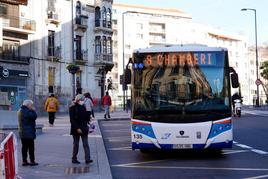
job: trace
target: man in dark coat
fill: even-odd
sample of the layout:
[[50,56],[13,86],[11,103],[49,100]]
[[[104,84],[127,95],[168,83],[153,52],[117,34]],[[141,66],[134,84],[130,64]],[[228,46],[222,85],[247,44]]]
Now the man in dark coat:
[[83,102],[84,100],[84,96],[80,94],[75,97],[75,99],[74,103],[69,109],[69,113],[71,125],[71,131],[70,133],[73,137],[73,146],[72,163],[78,164],[81,163],[77,160],[77,156],[79,149],[79,143],[80,137],[81,137],[83,144],[84,151],[85,155],[85,163],[88,164],[92,162],[93,162],[90,157],[90,151],[88,141],[88,132],[89,128],[87,124],[88,124],[89,121],[86,109]]
[[[22,145],[22,155],[23,161],[22,165],[25,166],[29,165],[34,166],[39,164],[35,162],[35,154],[34,152],[35,148],[34,144],[34,140],[36,137],[36,123],[37,115],[33,107],[33,101],[31,100],[25,100],[24,99],[23,104],[18,112],[18,122],[19,126],[18,127]],[[27,154],[29,151],[30,163],[28,163],[27,158]]]

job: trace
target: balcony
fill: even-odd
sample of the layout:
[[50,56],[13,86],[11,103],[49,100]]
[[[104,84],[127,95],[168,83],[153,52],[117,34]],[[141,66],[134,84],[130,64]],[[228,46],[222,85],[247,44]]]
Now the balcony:
[[[107,32],[111,34],[113,33],[112,26],[112,25],[111,21],[106,21],[108,22],[100,20],[95,20],[95,26],[94,30],[97,34],[97,32],[101,32],[103,31]],[[101,23],[102,22],[104,23]]]
[[82,16],[75,18],[75,30],[82,30],[84,33],[86,31],[88,27],[87,23],[88,21],[88,17]]
[[29,35],[30,34],[34,34],[36,30],[36,22],[33,20],[28,19],[24,18],[15,17],[13,16],[1,15],[1,16],[3,23],[3,30],[6,31],[13,32],[21,34]]
[[30,57],[21,56],[13,53],[9,51],[5,51],[1,53],[0,54],[0,62],[10,63],[23,64],[29,64],[30,62]]
[[60,22],[59,18],[58,13],[52,11],[48,11],[48,15],[47,13],[48,16],[47,23],[51,23],[57,25],[61,24],[60,23]]
[[96,54],[95,57],[95,65],[98,66],[104,66],[106,70],[107,71],[111,71],[111,70],[113,67],[114,66],[113,61],[113,55],[111,54]]
[[85,65],[87,62],[87,51],[83,50],[76,50],[75,53],[75,60],[76,64],[81,65]]
[[59,62],[61,58],[61,47],[57,46],[59,47],[52,47],[54,46],[46,48],[48,49],[48,52],[47,57],[48,61],[55,62]]

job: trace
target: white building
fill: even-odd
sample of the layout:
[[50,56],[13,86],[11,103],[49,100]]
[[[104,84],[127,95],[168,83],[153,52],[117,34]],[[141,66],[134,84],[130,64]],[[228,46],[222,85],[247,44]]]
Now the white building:
[[[131,56],[133,49],[149,47],[154,45],[169,44],[202,44],[210,46],[223,47],[228,48],[229,52],[230,65],[234,67],[239,74],[241,86],[241,92],[244,98],[244,104],[248,104],[251,102],[249,94],[250,89],[248,83],[249,77],[248,73],[249,65],[246,57],[247,53],[247,46],[246,39],[242,36],[217,29],[208,25],[195,23],[193,21],[191,15],[176,9],[155,8],[137,5],[117,4],[113,4],[113,42],[114,62],[115,66],[109,76],[112,77],[114,90],[111,90],[113,97],[118,105],[122,105],[122,98],[123,94],[122,87],[119,83],[119,75],[122,75],[123,71],[123,50],[124,52],[124,64],[126,64]],[[130,91],[128,91],[126,95],[130,98]]]
[[[27,0],[24,4],[18,5],[19,12],[16,16],[20,19],[23,17],[28,18],[36,22],[33,32],[28,36],[28,40],[21,42],[18,46],[20,54],[24,54],[28,51],[27,55],[29,62],[24,66],[29,75],[25,80],[25,88],[23,95],[18,90],[15,94],[15,98],[21,99],[29,98],[33,99],[38,109],[42,111],[45,98],[51,93],[54,93],[60,99],[60,111],[66,111],[70,103],[74,93],[83,93],[89,91],[93,98],[100,99],[104,94],[104,81],[106,73],[113,67],[111,43],[112,34],[111,23],[112,13],[111,15],[112,0]],[[66,68],[68,64],[76,64],[81,69],[73,76]],[[16,68],[14,63],[7,59],[3,59],[4,63],[2,66],[6,68],[12,67]],[[8,90],[1,86],[1,91],[6,91],[10,97],[12,90]],[[16,107],[11,105],[11,109],[15,110],[20,103],[16,103]]]

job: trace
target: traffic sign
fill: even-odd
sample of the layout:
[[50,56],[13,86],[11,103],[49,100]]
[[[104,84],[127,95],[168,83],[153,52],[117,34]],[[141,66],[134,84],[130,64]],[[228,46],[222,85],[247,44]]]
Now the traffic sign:
[[255,82],[255,83],[258,87],[261,83],[261,80],[259,79],[258,78]]

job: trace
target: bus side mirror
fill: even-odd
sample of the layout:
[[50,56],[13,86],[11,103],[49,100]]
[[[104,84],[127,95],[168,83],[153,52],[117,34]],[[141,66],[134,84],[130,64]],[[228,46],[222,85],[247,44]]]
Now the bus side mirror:
[[131,70],[127,68],[126,68],[124,72],[124,80],[125,84],[131,84]]
[[238,74],[236,73],[232,73],[231,75],[231,79],[232,87],[234,88],[238,88],[239,87],[239,83]]

